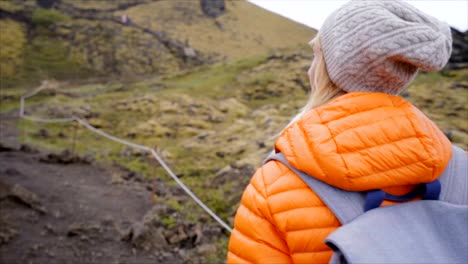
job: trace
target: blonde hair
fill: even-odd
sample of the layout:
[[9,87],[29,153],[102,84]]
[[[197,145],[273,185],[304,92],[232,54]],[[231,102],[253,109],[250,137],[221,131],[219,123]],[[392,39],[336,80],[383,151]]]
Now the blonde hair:
[[324,57],[321,51],[321,46],[318,34],[317,36],[309,42],[309,45],[316,48],[320,50],[319,54],[315,54],[314,56],[318,56],[317,58],[317,63],[314,72],[314,78],[311,82],[312,87],[310,95],[308,101],[298,114],[294,116],[288,124],[283,130],[300,119],[303,115],[312,109],[322,105],[341,95],[345,94],[346,92],[339,88],[331,81],[327,71]]

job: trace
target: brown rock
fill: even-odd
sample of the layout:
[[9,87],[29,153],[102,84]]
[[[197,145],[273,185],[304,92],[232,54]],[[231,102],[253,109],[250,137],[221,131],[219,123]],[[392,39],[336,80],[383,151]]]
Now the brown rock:
[[163,234],[163,230],[160,226],[160,221],[158,216],[160,208],[155,206],[145,214],[142,221],[136,222],[131,226],[127,232],[123,234],[122,239],[130,241],[135,247],[140,248],[147,250],[153,249],[160,250],[166,249],[168,245],[165,237]]
[[18,232],[13,228],[9,225],[0,219],[0,246],[6,244],[10,241],[16,236]]
[[197,247],[197,253],[201,255],[206,256],[215,253],[217,250],[215,246],[216,245],[208,244],[204,244]]
[[46,212],[45,208],[43,207],[36,194],[17,184],[15,184],[11,189],[9,196],[12,197],[17,200],[31,208],[38,211],[43,214],[47,213]]

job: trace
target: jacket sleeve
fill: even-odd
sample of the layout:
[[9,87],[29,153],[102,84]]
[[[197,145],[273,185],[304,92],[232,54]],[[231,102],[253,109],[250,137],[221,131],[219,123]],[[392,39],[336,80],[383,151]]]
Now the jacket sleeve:
[[234,229],[231,235],[228,248],[227,263],[292,263],[287,246],[276,226],[269,208],[267,190],[264,178],[264,168],[260,168],[254,175],[250,183],[245,190],[242,197],[241,202],[235,217],[234,224]]

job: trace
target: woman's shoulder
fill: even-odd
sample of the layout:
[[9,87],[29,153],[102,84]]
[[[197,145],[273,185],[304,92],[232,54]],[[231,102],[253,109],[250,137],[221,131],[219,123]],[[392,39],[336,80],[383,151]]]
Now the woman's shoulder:
[[[255,173],[251,183],[258,192],[263,194],[262,205],[266,207],[268,212],[268,217],[283,235],[288,245],[298,245],[290,250],[296,253],[298,257],[312,254],[316,254],[317,249],[323,250],[329,253],[322,240],[340,224],[334,215],[322,201],[318,195],[297,175],[283,164],[277,161],[269,161],[260,168]],[[305,237],[301,234],[301,230],[311,235]],[[257,199],[257,204],[260,204]]]
[[308,186],[293,172],[282,163],[274,160],[271,160],[264,164],[257,170],[252,178],[251,183],[257,190],[261,192],[264,197],[269,197],[285,191],[289,192],[296,189],[302,189]]
[[285,212],[301,208],[318,207],[326,207],[318,196],[302,179],[282,163],[274,160],[266,163],[257,170],[252,179],[251,183],[257,192],[264,198],[266,203],[268,204],[269,210],[272,216],[281,214]]

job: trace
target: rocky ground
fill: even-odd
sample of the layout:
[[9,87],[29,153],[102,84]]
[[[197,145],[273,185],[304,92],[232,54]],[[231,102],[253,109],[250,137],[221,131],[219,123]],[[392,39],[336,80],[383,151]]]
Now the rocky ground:
[[217,246],[213,242],[221,236],[226,236],[219,227],[213,224],[199,224],[177,221],[168,228],[161,217],[177,213],[173,209],[159,202],[157,197],[165,195],[164,192],[177,192],[157,180],[148,181],[135,173],[117,166],[106,166],[98,164],[91,158],[76,156],[68,150],[58,154],[38,151],[27,145],[18,143],[14,144],[14,127],[8,125],[15,121],[11,115],[2,115],[2,141],[0,147],[0,263],[203,263],[216,261]]

